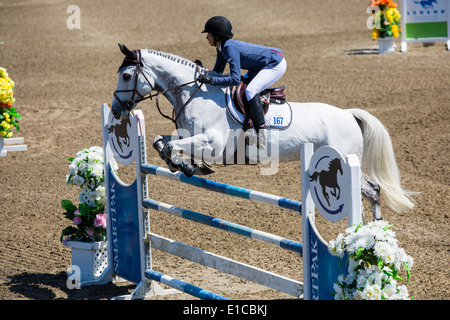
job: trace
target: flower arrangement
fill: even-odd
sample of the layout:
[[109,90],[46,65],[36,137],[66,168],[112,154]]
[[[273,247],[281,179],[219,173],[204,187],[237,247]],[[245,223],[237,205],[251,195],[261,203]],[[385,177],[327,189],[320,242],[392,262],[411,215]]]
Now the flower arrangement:
[[397,7],[397,3],[393,0],[371,0],[370,6],[378,8],[379,9],[372,11],[375,15],[375,19],[373,20],[372,37],[374,41],[379,38],[392,37],[398,37],[401,30],[399,27],[401,15]]
[[[346,252],[348,255],[348,275],[344,277],[342,274],[338,277],[337,282],[333,284],[335,300],[409,300],[407,286],[410,276],[413,263],[413,258],[405,253],[403,249],[398,247],[395,232],[390,229],[391,225],[383,221],[376,221],[364,226],[359,225],[347,228],[344,233],[339,234],[335,241],[331,241],[329,247],[329,252],[333,255],[342,258]],[[399,274],[402,268],[405,271],[407,276],[406,285],[401,283],[405,281]]]
[[9,77],[6,69],[0,66],[0,137],[9,138],[13,136],[12,128],[15,127],[18,132],[20,131],[19,122],[18,120],[21,119],[21,115],[15,111],[12,105],[15,101],[14,94],[14,81]]
[[[95,146],[79,151],[74,158],[70,158],[69,173],[66,177],[66,184],[80,187],[81,191],[79,195],[80,204],[77,208],[70,200],[62,200],[61,205],[65,212],[63,213],[66,218],[72,221],[72,225],[62,230],[61,240],[65,246],[67,241],[76,240],[85,242],[106,241],[106,226],[105,201],[103,149]],[[117,171],[117,162],[112,164],[114,170]]]

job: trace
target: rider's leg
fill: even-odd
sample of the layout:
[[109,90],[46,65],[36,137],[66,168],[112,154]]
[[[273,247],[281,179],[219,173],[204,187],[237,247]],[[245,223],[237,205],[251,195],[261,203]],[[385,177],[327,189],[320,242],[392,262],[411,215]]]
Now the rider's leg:
[[260,147],[265,148],[264,120],[264,116],[262,104],[259,97],[261,91],[267,88],[280,79],[284,74],[286,70],[286,62],[284,58],[278,65],[273,68],[269,69],[262,69],[250,82],[247,87],[245,92],[248,102],[249,100],[252,120],[253,121],[257,139]]

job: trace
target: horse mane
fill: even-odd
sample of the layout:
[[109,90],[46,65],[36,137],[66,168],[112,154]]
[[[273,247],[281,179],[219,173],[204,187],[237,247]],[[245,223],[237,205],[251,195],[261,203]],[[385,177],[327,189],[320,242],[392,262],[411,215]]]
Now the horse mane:
[[[178,56],[174,54],[164,52],[151,49],[147,49],[147,52],[156,55],[167,59],[182,65],[184,65],[194,69],[196,68],[196,64],[188,59]],[[203,72],[204,67],[200,67]]]
[[329,163],[329,167],[328,168],[329,170],[332,169],[333,165],[341,160],[338,158],[334,158],[336,159],[332,159]]
[[[183,65],[187,66],[193,69],[195,69],[197,66],[194,62],[186,58],[181,57],[174,54],[164,52],[152,49],[146,49],[148,53],[150,53],[167,59],[180,64]],[[198,66],[200,67],[201,74],[207,71],[210,76],[221,77],[226,77],[228,74],[217,73],[202,66]]]

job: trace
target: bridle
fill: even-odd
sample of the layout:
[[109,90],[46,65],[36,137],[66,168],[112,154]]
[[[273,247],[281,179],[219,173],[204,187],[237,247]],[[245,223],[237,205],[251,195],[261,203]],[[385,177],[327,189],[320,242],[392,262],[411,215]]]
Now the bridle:
[[[183,111],[193,98],[200,89],[203,84],[204,83],[200,83],[194,92],[182,107],[178,114],[175,114],[175,108],[173,109],[172,116],[168,116],[163,113],[160,108],[159,103],[159,94],[166,94],[167,92],[176,90],[180,88],[197,82],[196,80],[185,83],[179,85],[165,90],[159,91],[154,88],[142,70],[142,63],[140,50],[135,50],[136,55],[136,59],[132,60],[125,58],[126,61],[130,63],[130,66],[135,66],[134,77],[134,88],[126,90],[114,90],[114,96],[124,109],[128,110],[129,112],[133,109],[134,105],[142,101],[147,99],[151,99],[155,96],[156,105],[159,112],[163,117],[170,120],[176,124],[176,122]],[[147,95],[143,95],[137,90],[137,86],[139,73],[141,73],[146,81],[150,85],[151,91]],[[131,99],[124,101],[120,100],[117,94],[119,93],[123,93],[126,92],[133,92]],[[198,64],[197,69],[200,73],[200,68]],[[157,91],[156,93],[152,94],[152,91]],[[137,94],[138,98],[136,100],[135,98]]]

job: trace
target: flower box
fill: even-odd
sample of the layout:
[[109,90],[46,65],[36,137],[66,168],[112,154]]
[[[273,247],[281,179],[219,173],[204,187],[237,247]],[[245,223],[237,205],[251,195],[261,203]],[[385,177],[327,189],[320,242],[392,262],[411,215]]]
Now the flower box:
[[8,138],[0,137],[0,156],[6,156],[7,152],[22,151],[27,151],[27,145],[21,145],[19,144],[24,142],[24,138]]
[[67,241],[67,246],[71,248],[72,260],[72,271],[68,275],[69,278],[75,281],[75,285],[82,286],[97,284],[103,284],[107,283],[111,280],[103,274],[108,265],[107,252],[107,243],[102,241],[96,242]]
[[394,37],[387,37],[383,38],[378,38],[379,44],[379,52],[380,54],[385,53],[393,53],[395,52],[395,48],[396,46],[394,41]]

